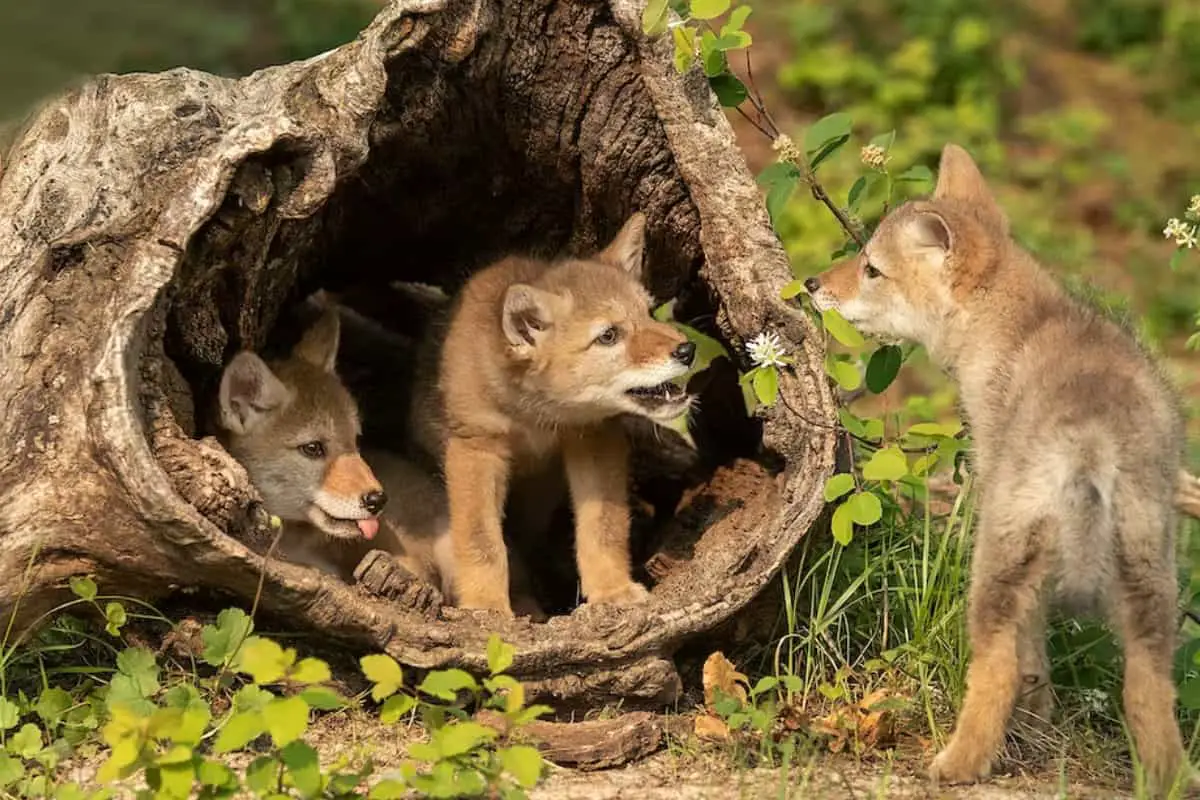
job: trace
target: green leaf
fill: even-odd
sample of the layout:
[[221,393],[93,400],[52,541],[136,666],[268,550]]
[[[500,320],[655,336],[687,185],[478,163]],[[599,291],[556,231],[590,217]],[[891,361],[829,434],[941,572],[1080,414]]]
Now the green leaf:
[[853,522],[859,525],[866,526],[874,524],[880,520],[882,515],[882,506],[878,497],[873,493],[859,491],[852,496],[844,503]]
[[956,421],[951,423],[917,423],[909,427],[906,434],[934,437],[953,437],[957,435],[962,428],[961,422]]
[[475,680],[470,674],[458,669],[449,669],[431,672],[427,675],[418,688],[419,691],[447,702],[452,702],[456,699],[458,691],[466,689],[473,691],[477,690],[478,686]]
[[730,8],[731,0],[691,0],[691,16],[697,19],[704,20],[713,19],[722,15]]
[[334,691],[324,687],[308,687],[298,694],[311,708],[324,711],[335,710],[345,707],[346,701]]
[[802,293],[806,292],[803,279],[795,279],[786,284],[780,291],[780,298],[784,300],[788,300],[796,297]]
[[309,707],[300,696],[274,699],[262,713],[266,729],[277,747],[282,747],[294,741],[303,735],[308,726],[309,718]]
[[249,674],[255,683],[262,684],[275,683],[284,678],[295,661],[296,655],[294,648],[285,649],[272,640],[257,636],[247,638],[238,654],[237,663],[238,671]]
[[245,612],[238,608],[228,608],[221,611],[216,620],[216,625],[206,625],[202,628],[201,635],[204,646],[202,660],[210,665],[219,667],[224,665],[234,655],[234,651],[249,635],[253,627],[252,621]]
[[868,389],[875,394],[881,394],[890,386],[899,372],[903,359],[901,349],[895,345],[889,344],[881,347],[872,354],[867,366],[865,378]]
[[255,711],[235,713],[218,733],[213,749],[215,753],[220,754],[242,749],[248,744],[266,732],[266,725],[261,712]]
[[31,758],[41,751],[43,747],[43,742],[40,728],[32,723],[25,723],[18,732],[9,737],[6,743],[6,748],[9,753],[24,758]]
[[756,697],[779,686],[779,678],[772,675],[761,677],[751,690],[751,696]]
[[260,795],[265,795],[273,791],[278,783],[281,766],[280,760],[272,756],[261,756],[253,761],[246,769],[246,785],[256,793]]
[[811,170],[815,172],[818,166],[834,154],[851,138],[847,135],[834,138],[825,143],[816,153],[810,156],[809,165]]
[[735,76],[728,72],[723,72],[717,75],[710,77],[709,82],[714,93],[723,107],[734,108],[742,104],[748,96],[748,92],[744,84]]
[[322,792],[322,774],[316,750],[303,741],[292,741],[281,750],[280,757],[292,780],[293,784],[303,797],[316,797]]
[[853,525],[851,513],[847,501],[838,506],[833,513],[831,524],[831,530],[834,538],[841,546],[848,546],[853,539]]
[[236,787],[236,775],[229,767],[217,761],[205,759],[197,769],[197,779],[203,786],[220,787],[228,787],[232,784]]
[[664,303],[663,303],[652,310],[652,316],[656,321],[665,323],[673,321],[674,317],[674,309],[678,298],[674,298]]
[[416,701],[414,697],[402,693],[392,695],[383,704],[379,712],[380,720],[385,724],[395,724],[415,707]]
[[856,367],[848,361],[842,358],[838,358],[835,354],[829,353],[826,358],[825,367],[827,374],[831,376],[841,388],[847,391],[855,391],[862,385],[862,376]]
[[166,798],[177,798],[184,800],[192,795],[192,790],[195,778],[195,764],[190,760],[158,766],[159,778],[159,796]]
[[233,705],[235,710],[243,712],[261,712],[276,696],[269,691],[253,684],[245,685],[235,693],[233,699]]
[[652,37],[657,37],[666,31],[668,23],[668,0],[649,0],[642,16],[642,28],[645,35]]
[[724,345],[719,340],[683,323],[676,322],[672,324],[686,336],[689,341],[696,345],[696,349],[690,373],[694,374],[704,370],[718,357],[728,357],[728,352]]
[[882,419],[877,418],[863,419],[865,434],[864,438],[874,441],[882,439],[884,434],[884,424]]
[[92,601],[96,598],[98,591],[96,583],[92,578],[84,576],[85,577],[73,577],[69,579],[69,584],[71,592],[81,599],[88,601]]
[[112,636],[118,636],[121,628],[127,623],[127,614],[123,604],[113,601],[106,604],[105,609],[106,626],[104,630]]
[[360,658],[360,664],[366,677],[375,684],[371,693],[372,698],[378,702],[392,695],[403,685],[403,673],[401,667],[392,657],[385,654],[373,654]]
[[723,51],[717,48],[717,40],[706,30],[701,36],[701,60],[704,73],[710,79],[726,72],[728,68],[727,60]]
[[20,709],[18,705],[5,697],[0,697],[0,731],[7,731],[17,726],[20,718]]
[[499,734],[494,729],[475,722],[462,722],[450,725],[440,730],[437,744],[442,758],[449,758],[467,753],[479,746],[496,738]]
[[516,650],[514,646],[504,642],[498,634],[492,633],[489,637],[486,651],[489,670],[492,675],[503,673],[512,665]]
[[25,767],[21,761],[6,754],[0,753],[0,787],[7,787],[18,782],[25,774]]
[[523,788],[532,789],[540,779],[544,764],[542,757],[535,747],[524,745],[516,745],[501,750],[499,754],[504,769],[512,775]]
[[799,169],[793,164],[786,162],[775,162],[764,169],[757,177],[757,182],[767,187],[766,206],[771,222],[775,224],[787,203],[801,176]]
[[1186,251],[1181,248],[1175,250],[1169,261],[1169,267],[1172,271],[1176,271],[1183,260]]
[[931,188],[934,186],[934,176],[931,170],[927,167],[923,165],[914,165],[899,175],[895,179],[896,182],[905,182],[922,183]]
[[291,671],[288,677],[298,683],[307,684],[322,683],[331,679],[330,670],[326,662],[316,658],[305,658],[300,661]]
[[822,323],[825,329],[839,342],[848,347],[859,347],[865,344],[865,338],[835,309],[830,308],[821,313]]
[[695,30],[689,26],[679,25],[672,29],[672,36],[674,47],[673,61],[677,72],[684,73],[693,65],[696,55],[696,49]]
[[826,502],[831,502],[849,492],[855,488],[855,483],[854,476],[849,473],[839,473],[830,477],[826,482],[824,488],[824,498]]
[[756,368],[753,380],[753,387],[756,397],[761,404],[768,406],[772,405],[777,401],[779,388],[778,381],[778,370],[772,366],[764,366]]
[[[1179,686],[1178,693],[1178,698],[1179,702],[1185,709],[1193,711],[1200,710],[1200,677],[1192,677],[1187,679]],[[0,775],[0,785],[3,785],[3,779]],[[0,771],[2,771],[2,761],[0,761]]]
[[149,698],[159,690],[158,674],[159,670],[153,653],[145,647],[126,648],[119,654],[116,661],[117,671],[130,679],[139,697]]
[[908,474],[908,465],[906,455],[897,447],[893,446],[877,451],[862,469],[862,476],[868,480],[897,480]]
[[369,800],[399,800],[404,797],[409,788],[402,781],[385,779],[380,781],[371,788],[368,795]]
[[844,112],[835,112],[818,120],[809,127],[805,136],[805,147],[806,153],[811,154],[818,152],[822,147],[832,140],[849,136],[852,128],[852,118]]
[[851,187],[847,197],[847,207],[849,211],[853,213],[857,210],[860,200],[865,196],[865,192],[869,188],[871,176],[879,173],[871,173],[859,177]]
[[726,32],[723,30],[721,35],[717,37],[714,48],[723,52],[747,48],[753,43],[753,39],[749,33],[739,30]]
[[723,36],[742,30],[747,19],[750,15],[753,9],[748,5],[742,5],[733,9],[726,23],[721,29],[720,33]]
[[939,457],[936,452],[921,456],[915,460],[911,468],[912,475],[919,477],[925,476],[938,464]]

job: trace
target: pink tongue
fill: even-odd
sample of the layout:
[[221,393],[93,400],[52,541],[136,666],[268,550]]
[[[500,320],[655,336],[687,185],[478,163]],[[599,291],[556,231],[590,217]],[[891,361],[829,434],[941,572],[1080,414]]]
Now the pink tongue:
[[371,518],[361,519],[356,521],[358,527],[366,539],[370,540],[375,536],[379,528],[379,520],[373,517]]

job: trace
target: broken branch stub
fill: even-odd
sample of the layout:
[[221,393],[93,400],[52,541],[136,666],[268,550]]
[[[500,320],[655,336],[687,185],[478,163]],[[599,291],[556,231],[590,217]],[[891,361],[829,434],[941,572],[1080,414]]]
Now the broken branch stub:
[[711,311],[726,340],[737,345],[767,327],[779,331],[798,360],[762,425],[762,442],[786,464],[779,475],[743,462],[733,498],[699,487],[688,500],[707,526],[700,537],[676,536],[657,564],[652,602],[632,610],[584,607],[544,625],[503,621],[443,608],[438,616],[381,577],[379,594],[296,565],[267,563],[260,608],[363,649],[382,650],[415,667],[485,669],[487,634],[495,629],[518,649],[511,672],[549,702],[667,701],[679,691],[671,655],[682,641],[731,617],[768,582],[822,510],[821,487],[834,466],[834,403],[822,369],[822,348],[806,319],[787,310],[777,291],[789,278],[787,262],[727,123],[701,75],[676,75],[667,42],[643,39],[633,2],[570,4],[540,0],[402,0],[389,4],[356,40],[321,56],[231,80],[187,70],[97,78],[44,105],[15,136],[0,180],[0,483],[0,613],[26,625],[64,598],[69,576],[93,573],[104,589],[154,598],[188,586],[226,593],[250,602],[258,587],[268,532],[243,469],[199,430],[222,363],[241,347],[263,347],[284,306],[320,286],[429,280],[454,290],[471,270],[512,250],[583,251],[608,238],[635,208],[648,216],[648,285],[660,300],[682,293]]

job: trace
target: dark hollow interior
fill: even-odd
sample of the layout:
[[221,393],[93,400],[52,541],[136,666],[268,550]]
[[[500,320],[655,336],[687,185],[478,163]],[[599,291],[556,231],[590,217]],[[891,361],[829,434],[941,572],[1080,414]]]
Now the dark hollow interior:
[[[240,349],[252,348],[269,357],[287,351],[312,316],[305,299],[324,288],[354,313],[343,318],[339,373],[360,403],[366,441],[383,447],[403,446],[415,347],[436,313],[393,285],[398,281],[430,284],[452,294],[476,270],[508,254],[586,254],[607,243],[635,208],[647,213],[646,283],[658,303],[677,298],[675,318],[719,339],[712,296],[700,276],[699,218],[662,142],[649,141],[650,155],[625,153],[623,164],[590,153],[580,137],[564,152],[560,141],[543,140],[504,103],[458,89],[468,83],[438,82],[423,61],[407,59],[391,68],[403,74],[389,94],[389,107],[374,124],[367,163],[342,170],[334,192],[313,217],[281,221],[249,209],[237,186],[268,186],[272,204],[285,201],[310,166],[311,153],[302,144],[284,143],[244,163],[224,204],[191,241],[169,297],[165,351],[188,385],[196,413],[196,435],[213,432],[205,413],[216,393],[222,366]],[[640,569],[687,489],[705,484],[716,468],[740,457],[761,457],[761,424],[746,414],[734,364],[720,358],[692,382],[700,400],[692,421],[695,452],[672,432],[645,424],[637,426],[633,459],[634,561]],[[538,591],[547,611],[568,611],[576,602],[569,508],[562,508],[547,550],[539,550],[539,563],[554,563]],[[414,96],[431,84],[452,95],[432,104]],[[649,128],[634,135],[662,139],[661,130]]]

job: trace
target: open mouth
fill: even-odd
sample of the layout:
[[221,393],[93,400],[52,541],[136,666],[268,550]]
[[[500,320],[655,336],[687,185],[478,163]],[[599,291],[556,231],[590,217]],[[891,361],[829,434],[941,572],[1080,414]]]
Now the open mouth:
[[668,381],[648,387],[638,387],[627,390],[626,394],[632,397],[642,404],[650,406],[678,402],[686,398],[687,394],[686,389]]
[[378,517],[373,516],[355,519],[340,518],[332,516],[316,505],[312,505],[309,511],[309,517],[311,522],[324,532],[329,535],[341,538],[355,538],[360,536],[368,540],[373,539],[378,532],[380,523]]

